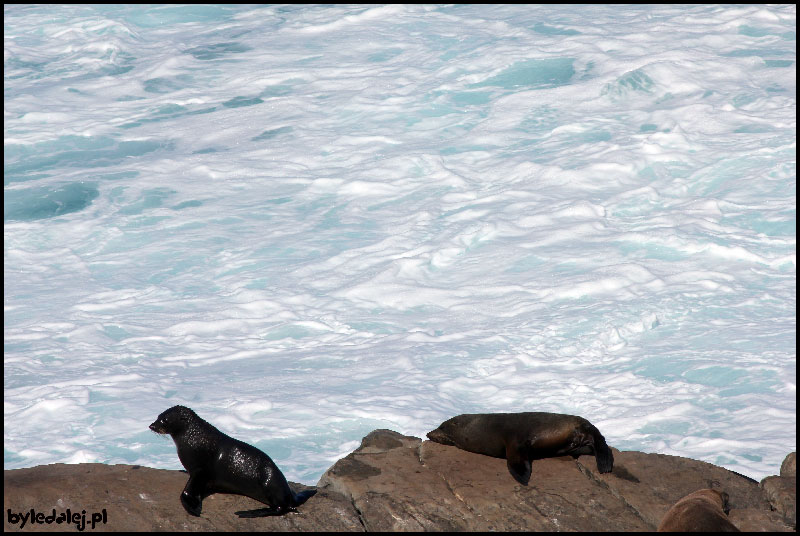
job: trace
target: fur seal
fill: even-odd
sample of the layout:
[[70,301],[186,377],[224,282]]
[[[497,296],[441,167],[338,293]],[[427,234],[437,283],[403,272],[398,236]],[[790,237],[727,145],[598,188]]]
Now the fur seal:
[[291,511],[315,494],[317,490],[307,490],[294,495],[284,476],[269,456],[253,446],[228,436],[201,418],[190,408],[178,405],[164,411],[148,428],[159,434],[169,434],[175,442],[179,459],[189,474],[189,479],[180,497],[181,502],[189,515],[200,516],[203,498],[215,492],[233,493],[247,496],[268,505],[268,508],[236,512],[239,517],[259,517],[282,514]]
[[462,414],[445,421],[436,429],[426,434],[430,440],[446,445],[453,445],[467,451],[505,459],[510,473],[520,484],[527,485],[531,475],[531,460],[567,455],[595,454],[599,473],[611,472],[613,465],[613,455],[602,434],[587,420],[578,416],[541,412],[523,412],[521,413]]
[[674,504],[667,512],[658,527],[658,532],[741,532],[727,517],[729,494],[712,489],[701,489],[683,497]]

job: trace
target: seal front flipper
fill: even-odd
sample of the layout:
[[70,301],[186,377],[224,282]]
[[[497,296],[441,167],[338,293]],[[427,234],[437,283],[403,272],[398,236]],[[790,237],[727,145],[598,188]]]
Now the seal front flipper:
[[523,485],[527,486],[531,475],[531,462],[519,449],[508,445],[506,448],[506,452],[507,466],[510,473],[515,479]]
[[199,517],[202,510],[202,500],[207,495],[206,486],[208,479],[205,472],[200,471],[191,474],[180,497],[181,503],[189,514]]
[[185,488],[180,497],[181,502],[187,512],[192,515],[198,517],[200,516],[202,508],[202,496],[194,496],[189,493]]
[[180,497],[181,502],[187,512],[192,515],[199,517],[202,510],[202,503],[206,486],[207,479],[204,472],[198,472],[190,476]]

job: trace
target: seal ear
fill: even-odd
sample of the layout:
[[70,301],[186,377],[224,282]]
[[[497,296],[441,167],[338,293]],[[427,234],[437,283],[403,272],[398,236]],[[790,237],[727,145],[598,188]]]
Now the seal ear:
[[510,473],[515,479],[523,485],[527,486],[531,475],[531,462],[520,450],[506,446],[506,452],[507,466]]

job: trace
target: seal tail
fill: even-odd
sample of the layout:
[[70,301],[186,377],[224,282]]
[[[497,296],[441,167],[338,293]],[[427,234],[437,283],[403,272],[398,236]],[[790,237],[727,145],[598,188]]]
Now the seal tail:
[[613,465],[613,453],[600,432],[596,430],[594,437],[594,449],[598,471],[601,473],[608,473],[612,471]]
[[296,508],[304,503],[312,496],[316,494],[317,490],[315,489],[311,489],[309,490],[305,490],[293,495],[293,502],[291,505],[279,507],[270,507],[244,511],[240,511],[234,512],[241,518],[251,518],[283,515],[287,513],[296,511]]

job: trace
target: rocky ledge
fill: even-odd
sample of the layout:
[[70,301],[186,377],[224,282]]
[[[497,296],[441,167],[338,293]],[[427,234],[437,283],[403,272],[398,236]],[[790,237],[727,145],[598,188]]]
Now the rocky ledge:
[[[796,485],[795,452],[788,456],[781,469],[781,475],[766,477],[761,483],[712,464],[680,457],[614,450],[614,472],[598,474],[593,456],[551,458],[535,461],[529,486],[519,485],[508,472],[505,461],[385,430],[376,430],[367,435],[358,449],[336,463],[320,478],[317,494],[295,512],[279,517],[240,519],[232,512],[262,507],[259,503],[246,497],[217,493],[204,500],[202,517],[191,517],[182,508],[178,497],[188,477],[185,472],[124,465],[82,464],[73,465],[57,464],[4,472],[5,531],[51,531],[76,530],[83,521],[85,530],[142,531],[601,531],[654,531],[668,509],[681,497],[702,488],[717,488],[730,494],[730,521],[743,531],[796,531]],[[291,483],[294,490],[307,489],[304,485]]]

